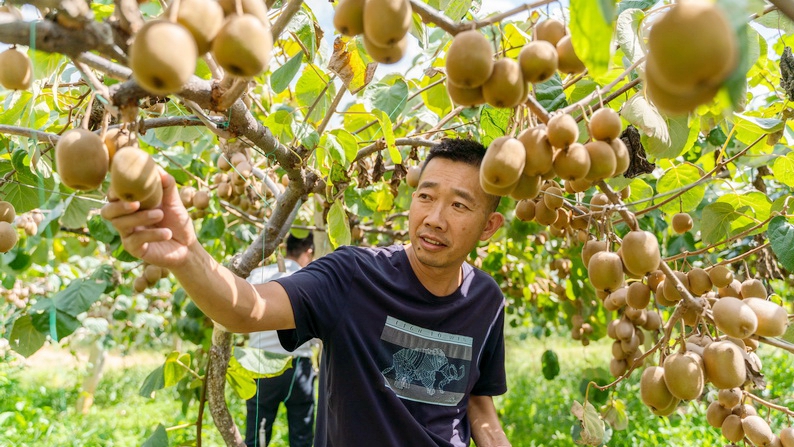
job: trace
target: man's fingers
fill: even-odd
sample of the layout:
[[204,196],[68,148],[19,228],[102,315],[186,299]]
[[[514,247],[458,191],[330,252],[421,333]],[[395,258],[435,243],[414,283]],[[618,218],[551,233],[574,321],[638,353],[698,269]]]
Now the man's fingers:
[[124,247],[132,254],[136,256],[140,257],[145,253],[133,253],[130,249],[137,251],[134,247],[141,247],[142,252],[144,248],[144,244],[155,242],[160,242],[170,240],[172,236],[171,230],[164,228],[147,228],[143,229],[136,229],[124,239]]
[[[143,228],[152,226],[158,223],[163,219],[163,211],[158,209],[145,210],[130,214],[110,208],[106,213],[103,206],[103,217],[109,220],[123,238],[124,238],[136,231],[136,228],[143,227]],[[117,216],[109,218],[105,216]]]
[[109,220],[122,216],[130,214],[138,210],[140,206],[139,202],[128,202],[117,200],[106,203],[101,209],[101,215],[104,219]]

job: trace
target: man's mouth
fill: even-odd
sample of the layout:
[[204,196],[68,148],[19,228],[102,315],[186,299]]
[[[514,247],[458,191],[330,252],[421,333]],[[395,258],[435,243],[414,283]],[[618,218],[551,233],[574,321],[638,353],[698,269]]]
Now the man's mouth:
[[447,245],[438,240],[426,237],[420,236],[420,239],[428,244],[441,247],[445,246]]

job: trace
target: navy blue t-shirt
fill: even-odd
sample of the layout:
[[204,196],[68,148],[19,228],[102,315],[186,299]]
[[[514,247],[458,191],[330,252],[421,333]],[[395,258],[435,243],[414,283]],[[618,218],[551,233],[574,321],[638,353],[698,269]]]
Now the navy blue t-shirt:
[[276,279],[287,291],[295,314],[296,330],[278,331],[282,344],[288,351],[315,337],[323,341],[318,412],[315,440],[315,447],[426,446],[468,446],[471,434],[467,413],[468,394],[493,396],[506,393],[504,361],[504,298],[497,284],[490,276],[464,263],[462,284],[453,294],[443,297],[434,296],[419,281],[411,267],[403,246],[392,246],[387,248],[341,247],[288,277]]

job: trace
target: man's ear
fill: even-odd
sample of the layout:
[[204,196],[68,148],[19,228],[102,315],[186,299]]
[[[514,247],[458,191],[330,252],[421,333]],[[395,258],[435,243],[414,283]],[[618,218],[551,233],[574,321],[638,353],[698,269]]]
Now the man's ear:
[[496,212],[492,212],[489,216],[482,233],[480,237],[480,241],[486,241],[503,225],[504,221],[504,216],[500,213]]

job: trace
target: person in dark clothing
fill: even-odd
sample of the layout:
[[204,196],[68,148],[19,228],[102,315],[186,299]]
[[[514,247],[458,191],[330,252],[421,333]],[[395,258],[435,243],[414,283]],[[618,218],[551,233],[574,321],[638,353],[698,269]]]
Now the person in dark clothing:
[[101,214],[117,228],[127,251],[147,262],[169,268],[198,306],[210,317],[235,333],[278,329],[282,345],[289,350],[316,336],[323,341],[315,445],[352,447],[387,446],[435,447],[468,446],[472,438],[478,447],[511,446],[498,419],[492,397],[506,392],[504,361],[504,297],[493,278],[465,262],[479,242],[487,240],[503,225],[504,217],[496,211],[500,198],[486,193],[479,184],[479,167],[486,149],[472,140],[444,140],[429,150],[409,210],[409,244],[382,248],[341,247],[290,276],[254,286],[225,269],[203,249],[177,193],[173,178],[163,173],[164,197],[160,209],[138,211],[139,204],[114,201],[104,206]]

